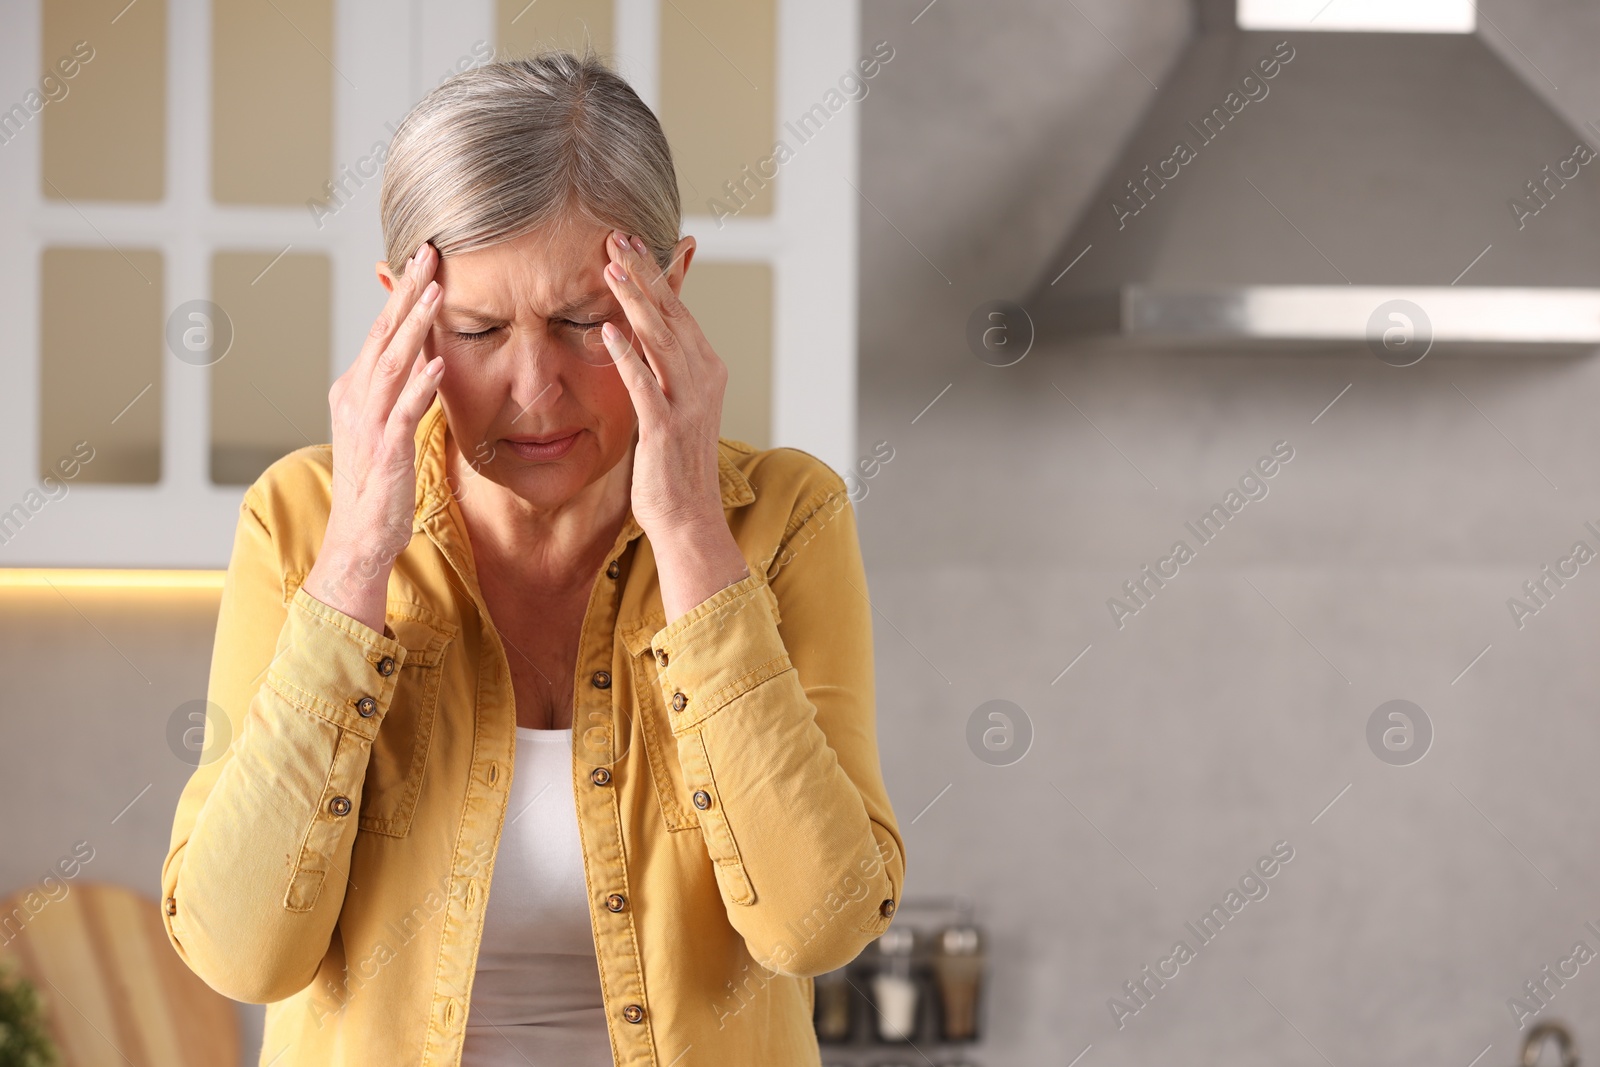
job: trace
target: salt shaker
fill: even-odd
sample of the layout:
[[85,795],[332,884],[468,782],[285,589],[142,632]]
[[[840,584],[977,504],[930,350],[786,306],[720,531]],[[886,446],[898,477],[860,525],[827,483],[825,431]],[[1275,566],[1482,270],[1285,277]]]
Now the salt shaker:
[[880,1041],[893,1042],[913,1040],[920,1003],[920,990],[913,973],[914,932],[911,928],[890,926],[878,939],[879,962],[871,981],[877,1012],[877,1032]]

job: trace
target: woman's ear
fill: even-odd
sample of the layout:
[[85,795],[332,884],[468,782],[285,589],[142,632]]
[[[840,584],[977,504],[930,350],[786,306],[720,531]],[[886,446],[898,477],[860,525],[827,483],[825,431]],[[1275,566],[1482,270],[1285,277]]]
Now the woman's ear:
[[669,264],[668,283],[675,295],[681,295],[681,290],[687,270],[696,248],[696,242],[694,236],[684,236],[674,247],[672,259]]
[[379,280],[387,291],[392,292],[397,279],[393,275],[386,261],[378,261],[375,265],[375,270]]

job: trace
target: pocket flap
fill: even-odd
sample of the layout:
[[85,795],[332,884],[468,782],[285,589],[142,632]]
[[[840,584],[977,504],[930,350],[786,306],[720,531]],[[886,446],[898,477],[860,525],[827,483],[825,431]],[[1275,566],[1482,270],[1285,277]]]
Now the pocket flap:
[[390,600],[386,607],[387,623],[406,653],[393,699],[372,744],[361,800],[360,828],[388,836],[403,837],[408,834],[426,770],[437,713],[446,651],[459,632],[459,626],[416,604]]
[[630,623],[619,624],[618,633],[631,656],[636,656],[648,648],[654,635],[666,625],[664,612],[656,611]]
[[390,600],[386,607],[386,620],[397,641],[407,649],[403,667],[437,667],[442,660],[444,650],[459,632],[459,628],[421,605]]

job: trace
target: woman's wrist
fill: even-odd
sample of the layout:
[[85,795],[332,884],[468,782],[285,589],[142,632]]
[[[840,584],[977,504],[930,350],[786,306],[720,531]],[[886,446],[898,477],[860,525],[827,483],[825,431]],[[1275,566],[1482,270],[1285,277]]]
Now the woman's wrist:
[[385,629],[388,579],[396,553],[364,551],[338,543],[325,542],[303,584],[306,591],[318,601],[362,623],[381,635]]
[[723,589],[749,576],[749,567],[723,516],[719,513],[715,522],[699,526],[681,528],[672,536],[652,545],[656,558],[664,612],[669,624]]

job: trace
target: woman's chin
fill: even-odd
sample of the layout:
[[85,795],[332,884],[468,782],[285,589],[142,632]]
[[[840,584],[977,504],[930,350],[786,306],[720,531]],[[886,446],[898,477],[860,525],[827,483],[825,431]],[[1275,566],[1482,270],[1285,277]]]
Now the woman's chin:
[[562,461],[526,463],[514,460],[501,485],[530,505],[540,510],[557,510],[569,503],[588,486],[602,476],[594,472],[592,463],[575,456]]

